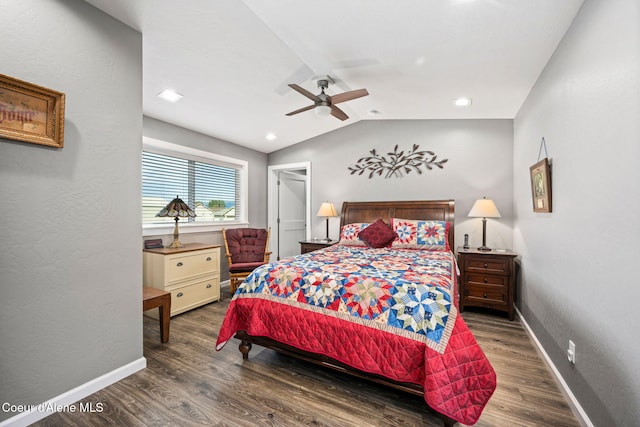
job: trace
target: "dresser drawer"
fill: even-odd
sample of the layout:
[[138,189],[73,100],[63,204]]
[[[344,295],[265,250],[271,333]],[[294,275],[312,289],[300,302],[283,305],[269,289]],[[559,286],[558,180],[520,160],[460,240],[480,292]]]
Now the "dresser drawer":
[[213,250],[197,251],[181,253],[167,256],[165,260],[165,271],[166,283],[170,283],[182,280],[205,273],[217,273],[219,264],[218,255],[218,249]]
[[171,316],[190,310],[195,307],[210,302],[220,300],[220,288],[218,276],[212,276],[205,279],[186,285],[182,285],[167,289],[171,294]]
[[496,304],[505,305],[508,303],[508,294],[506,286],[490,285],[480,285],[468,284],[465,288],[465,292],[464,299],[470,304],[482,305],[487,304],[492,306]]
[[508,274],[510,270],[510,266],[511,260],[503,258],[497,258],[481,257],[468,256],[466,260],[466,265],[465,269],[470,272],[475,271],[482,271],[486,272]]

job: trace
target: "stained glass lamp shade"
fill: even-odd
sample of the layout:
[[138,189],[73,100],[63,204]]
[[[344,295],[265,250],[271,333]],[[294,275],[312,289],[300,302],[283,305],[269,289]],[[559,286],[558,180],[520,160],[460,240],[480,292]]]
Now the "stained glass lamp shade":
[[193,218],[197,216],[194,211],[184,202],[177,196],[177,197],[167,204],[161,211],[156,214],[156,217],[171,217],[175,218],[174,239],[172,243],[167,248],[179,248],[184,247],[179,241],[178,221],[180,217],[189,217]]

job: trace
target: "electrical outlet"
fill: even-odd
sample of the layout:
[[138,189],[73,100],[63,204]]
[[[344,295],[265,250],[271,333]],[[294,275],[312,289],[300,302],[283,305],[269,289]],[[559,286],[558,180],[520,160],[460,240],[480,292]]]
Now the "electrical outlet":
[[576,351],[574,342],[571,340],[569,340],[569,347],[567,351],[567,357],[569,362],[573,364],[577,363],[576,362]]

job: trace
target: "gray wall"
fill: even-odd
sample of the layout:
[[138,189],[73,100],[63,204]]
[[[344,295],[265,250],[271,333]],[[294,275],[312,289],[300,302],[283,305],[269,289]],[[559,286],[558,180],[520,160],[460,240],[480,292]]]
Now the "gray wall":
[[[3,209],[0,231],[0,401],[15,404],[39,404],[109,372],[142,358],[141,280],[142,264],[139,240],[130,237],[140,235],[140,143],[142,135],[141,35],[80,0],[3,0],[0,14],[2,73],[17,78],[66,93],[65,148],[57,149],[0,139],[0,187]],[[13,415],[0,411],[0,421]]]
[[[323,200],[331,200],[339,208],[343,200],[456,199],[458,245],[464,233],[470,233],[472,245],[480,244],[480,220],[465,218],[474,200],[485,195],[494,199],[504,218],[488,222],[488,245],[514,247],[522,256],[521,310],[595,425],[640,425],[640,382],[638,323],[634,310],[640,291],[629,271],[637,251],[635,244],[640,238],[637,160],[640,156],[640,12],[637,0],[588,0],[515,120],[364,121],[268,155],[268,165],[312,161],[312,209],[316,210]],[[80,0],[3,0],[0,14],[2,73],[67,93],[64,149],[55,149],[0,139],[0,190],[5,207],[0,235],[0,401],[21,404],[38,404],[142,357],[141,292],[141,242],[130,237],[140,235],[140,143],[143,132],[141,92],[141,35]],[[144,135],[250,161],[250,225],[266,226],[266,155],[145,117]],[[349,175],[347,168],[371,150],[388,151],[396,144],[407,151],[415,143],[449,160],[444,169],[388,179]],[[553,214],[532,213],[528,166],[536,162],[540,137],[545,136],[553,164]],[[565,355],[568,338],[577,342],[577,365],[568,366]],[[312,235],[324,236],[324,219],[312,216]],[[183,241],[199,241],[206,236],[186,234]],[[337,237],[338,219],[333,219],[331,235]],[[12,415],[0,413],[0,421]]]
[[[514,181],[514,246],[522,255],[522,312],[580,403],[596,426],[640,426],[640,346],[637,308],[640,295],[638,280],[632,269],[638,258],[640,195],[638,190],[640,149],[640,3],[636,0],[586,0],[579,14],[548,64],[515,120]],[[545,136],[553,166],[553,214],[532,213],[528,167],[536,162],[540,139]],[[566,353],[569,338],[576,343],[577,361],[573,367],[567,362]]]
[[[196,149],[247,161],[248,165],[248,191],[249,227],[256,227],[263,228],[267,226],[267,155],[263,153],[177,126],[145,116],[143,120],[143,132],[144,136]],[[221,281],[229,280],[228,267],[224,253],[224,245],[221,231],[211,232],[186,233],[181,230],[180,239],[181,243],[191,243],[195,242],[217,244],[221,245]],[[166,245],[173,241],[173,233],[155,236],[145,236],[144,239],[161,238]]]
[[[339,210],[343,201],[414,200],[456,199],[456,245],[462,245],[464,233],[469,233],[471,245],[480,245],[482,240],[481,219],[466,217],[476,199],[485,196],[494,200],[502,216],[500,219],[489,219],[487,223],[487,245],[494,247],[512,247],[513,147],[513,120],[372,120],[358,123],[269,154],[269,164],[273,165],[307,161],[311,160],[312,236],[325,236],[325,220],[314,216],[321,203],[329,199]],[[443,169],[423,170],[422,174],[410,173],[401,178],[385,178],[377,176],[369,179],[367,174],[351,175],[348,168],[374,149],[383,154],[393,150],[396,144],[406,152],[412,149],[413,144],[419,145],[419,150],[431,150],[437,155],[437,160],[448,159]],[[331,218],[330,223],[330,237],[338,238],[339,218]]]

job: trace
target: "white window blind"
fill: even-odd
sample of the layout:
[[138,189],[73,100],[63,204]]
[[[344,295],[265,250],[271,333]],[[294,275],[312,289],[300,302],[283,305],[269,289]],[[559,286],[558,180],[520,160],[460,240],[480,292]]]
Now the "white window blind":
[[174,219],[154,216],[173,199],[178,196],[196,212],[196,218],[184,218],[180,220],[196,223],[235,222],[242,220],[243,207],[242,202],[244,198],[242,192],[243,169],[241,165],[226,164],[207,159],[194,160],[194,156],[175,154],[170,155],[145,150],[142,154],[142,226],[150,224],[173,223]]

